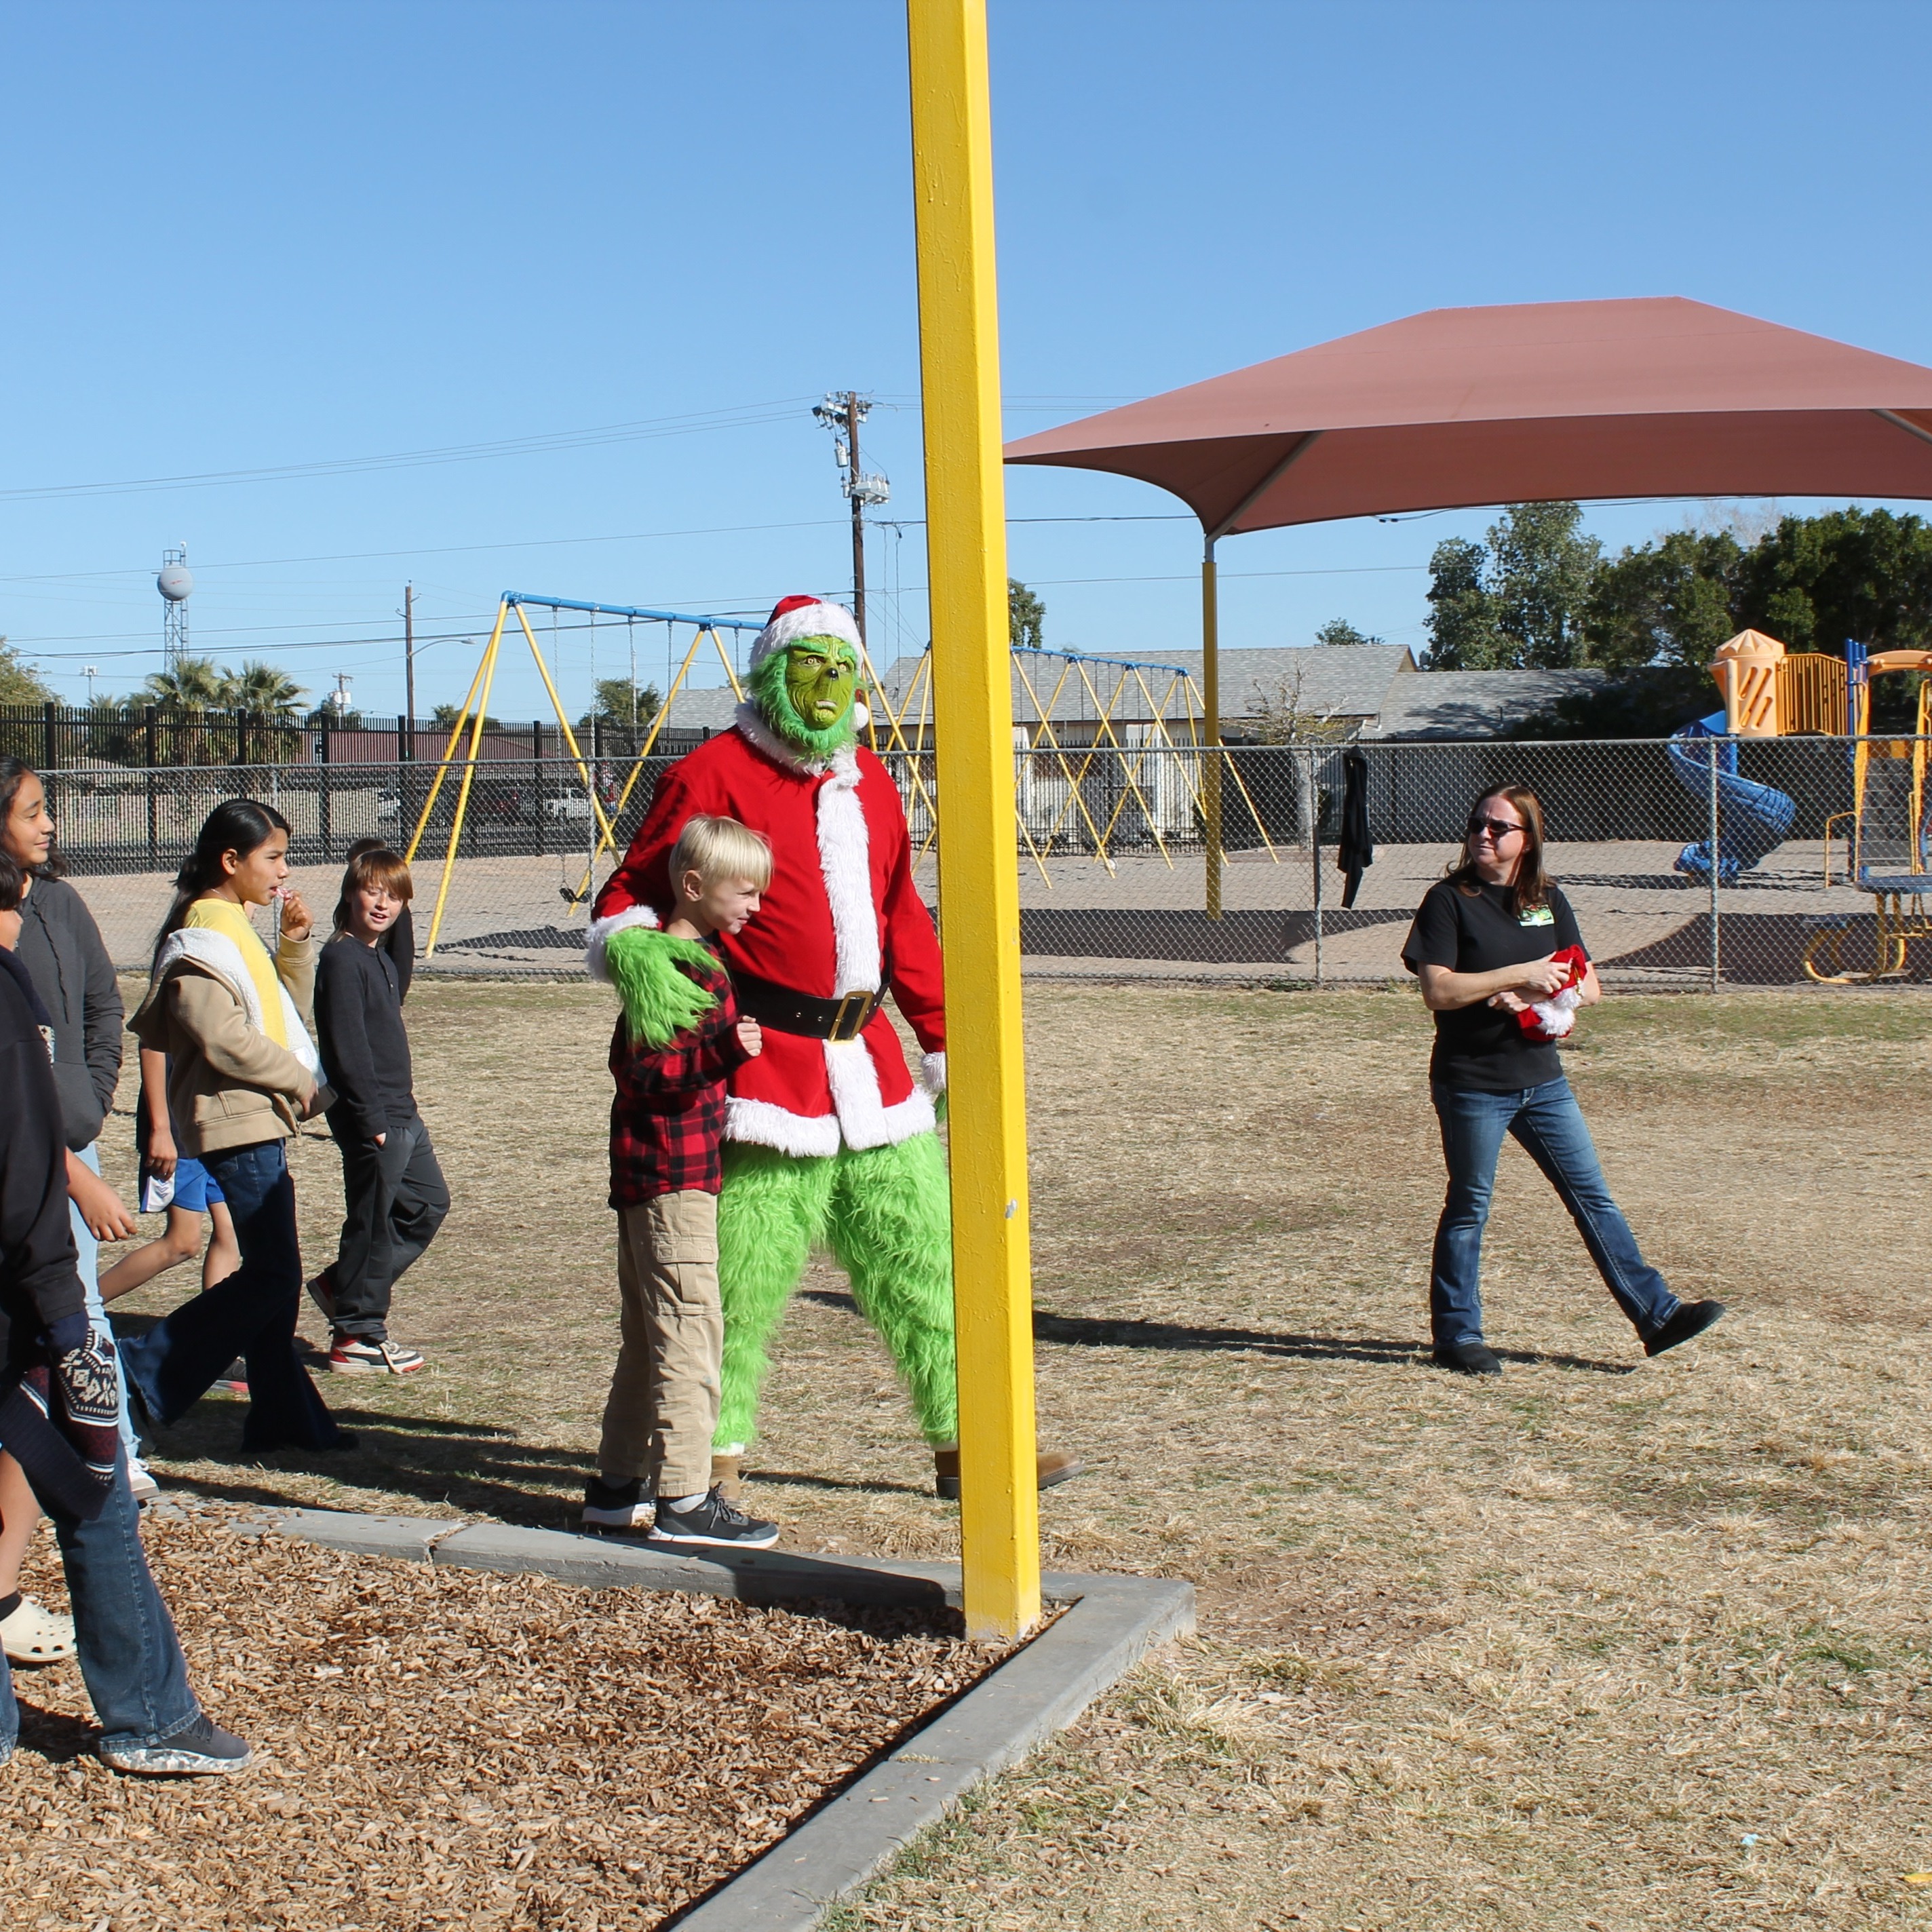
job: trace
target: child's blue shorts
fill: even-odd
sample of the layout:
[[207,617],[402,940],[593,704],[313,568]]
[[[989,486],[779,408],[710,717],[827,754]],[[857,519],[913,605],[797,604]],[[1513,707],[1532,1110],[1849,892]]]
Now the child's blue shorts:
[[194,1157],[178,1156],[172,1178],[172,1193],[164,1202],[154,1202],[154,1195],[166,1185],[142,1162],[140,1172],[140,1198],[142,1211],[156,1211],[162,1207],[178,1208],[198,1215],[226,1199],[219,1186],[206,1167]]

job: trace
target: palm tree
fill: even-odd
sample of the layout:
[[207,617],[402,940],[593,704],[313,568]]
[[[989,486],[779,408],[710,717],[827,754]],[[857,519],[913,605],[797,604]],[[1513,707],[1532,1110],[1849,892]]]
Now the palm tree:
[[244,661],[238,670],[224,668],[217,688],[222,707],[244,714],[240,728],[240,762],[250,764],[274,762],[281,740],[274,728],[295,724],[305,692],[286,672],[264,661]]
[[201,722],[205,713],[220,705],[221,677],[211,658],[184,657],[172,668],[150,675],[145,681],[143,696],[161,710],[175,713],[172,764],[200,765],[212,762],[209,742]]

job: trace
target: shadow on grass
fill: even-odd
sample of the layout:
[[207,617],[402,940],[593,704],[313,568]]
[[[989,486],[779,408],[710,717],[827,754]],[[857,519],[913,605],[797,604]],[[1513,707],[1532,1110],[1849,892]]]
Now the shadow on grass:
[[218,1398],[203,1400],[158,1438],[159,1453],[167,1462],[224,1465],[235,1473],[217,1476],[175,1472],[166,1477],[166,1488],[223,1500],[257,1504],[308,1502],[313,1491],[296,1496],[287,1479],[322,1478],[349,1488],[389,1492],[455,1511],[547,1526],[575,1523],[580,1483],[595,1469],[592,1454],[530,1444],[506,1427],[343,1407],[332,1410],[338,1421],[357,1436],[354,1449],[322,1454],[288,1449],[266,1455],[242,1450],[238,1439],[242,1402]]
[[[1037,1342],[1070,1346],[1138,1348],[1177,1352],[1259,1354],[1304,1360],[1356,1361],[1394,1366],[1429,1366],[1425,1347],[1414,1342],[1376,1338],[1345,1338],[1181,1324],[1138,1320],[1072,1317],[1035,1310],[1033,1329]],[[1548,1366],[1592,1373],[1621,1376],[1634,1372],[1632,1364],[1533,1351],[1498,1349],[1500,1359],[1527,1365]],[[850,1294],[805,1289],[799,1298],[856,1315],[857,1306]]]

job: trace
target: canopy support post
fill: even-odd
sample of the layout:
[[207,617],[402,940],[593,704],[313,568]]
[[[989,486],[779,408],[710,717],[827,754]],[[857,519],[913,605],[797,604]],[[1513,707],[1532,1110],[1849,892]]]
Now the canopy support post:
[[1204,735],[1201,792],[1204,849],[1204,909],[1207,918],[1218,920],[1222,915],[1222,845],[1220,698],[1218,648],[1218,596],[1215,536],[1205,534],[1202,570],[1202,687]]

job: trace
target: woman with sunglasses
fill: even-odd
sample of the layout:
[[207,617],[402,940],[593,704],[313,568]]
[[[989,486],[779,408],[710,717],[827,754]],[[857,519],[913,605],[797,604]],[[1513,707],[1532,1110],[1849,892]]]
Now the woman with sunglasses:
[[1578,1006],[1595,1004],[1602,992],[1568,899],[1544,874],[1541,808],[1529,789],[1511,784],[1485,795],[1472,810],[1462,853],[1420,906],[1402,955],[1436,1022],[1430,1078],[1449,1180],[1435,1240],[1431,1279],[1432,1356],[1437,1366],[1472,1376],[1500,1374],[1500,1362],[1484,1342],[1479,1282],[1481,1245],[1503,1136],[1513,1136],[1557,1190],[1610,1290],[1652,1357],[1690,1339],[1720,1319],[1724,1305],[1714,1300],[1682,1304],[1644,1257],[1606,1186],[1584,1119],[1560,1066],[1556,1046],[1530,1008],[1569,988]]

